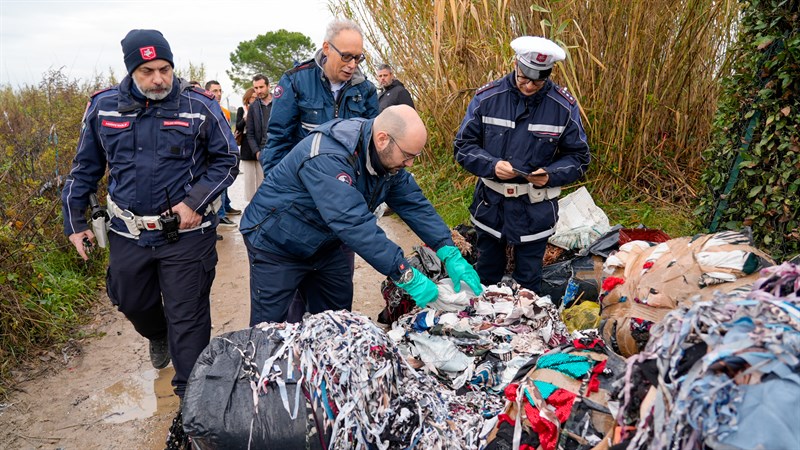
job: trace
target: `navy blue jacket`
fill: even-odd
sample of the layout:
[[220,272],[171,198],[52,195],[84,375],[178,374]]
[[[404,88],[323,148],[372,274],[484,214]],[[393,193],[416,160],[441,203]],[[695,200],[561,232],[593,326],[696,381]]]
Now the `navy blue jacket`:
[[[173,205],[182,202],[203,216],[207,205],[232,183],[237,175],[239,151],[230,127],[213,95],[209,97],[204,90],[193,88],[186,82],[174,77],[172,91],[164,100],[142,102],[132,96],[132,79],[127,75],[119,85],[93,94],[84,116],[77,151],[62,194],[65,235],[69,235],[89,229],[85,215],[90,194],[96,192],[98,182],[109,168],[108,191],[114,202],[122,209],[128,209],[136,215],[158,215],[167,210],[166,187]],[[161,231],[141,231],[139,246],[165,244]],[[127,233],[127,229],[119,218],[112,220],[112,229]]]
[[342,242],[362,257],[380,273],[398,278],[400,265],[409,266],[400,247],[390,240],[379,226],[373,211],[385,201],[426,244],[436,250],[445,245],[453,245],[449,229],[423,194],[412,175],[402,169],[393,175],[384,169],[372,144],[372,119],[333,120],[318,127],[269,172],[242,217],[240,227],[242,233],[253,246],[266,252],[297,259],[311,258],[317,252],[339,247]]
[[298,143],[316,127],[335,118],[375,118],[379,113],[376,87],[361,72],[358,68],[349,81],[343,86],[339,96],[339,101],[335,103],[329,82],[322,68],[325,56],[319,49],[315,57],[286,72],[281,78],[273,93],[273,105],[268,128],[268,137],[266,149],[261,155],[262,165],[266,173],[273,167]]
[[[521,177],[505,181],[495,178],[495,165],[502,160],[508,160],[515,168],[529,172],[543,167],[549,175],[548,187],[563,186],[576,181],[587,171],[590,160],[590,151],[581,121],[578,104],[565,88],[561,88],[550,80],[534,95],[525,96],[516,88],[514,72],[479,89],[468,108],[454,142],[454,158],[467,170],[477,176],[503,183],[528,183]],[[498,238],[504,237],[513,244],[537,241],[548,237],[553,234],[558,215],[557,198],[532,204],[527,196],[508,198],[490,189],[480,180],[476,187],[470,211],[474,225]]]

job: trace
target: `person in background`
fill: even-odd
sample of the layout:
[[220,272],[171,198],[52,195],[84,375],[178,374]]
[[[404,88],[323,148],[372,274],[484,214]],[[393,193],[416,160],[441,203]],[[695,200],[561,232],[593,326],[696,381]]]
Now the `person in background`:
[[250,105],[258,99],[252,87],[247,89],[242,98],[242,102],[243,106],[238,108],[236,118],[235,135],[240,146],[241,159],[240,168],[244,175],[244,190],[245,198],[249,203],[263,179],[263,171],[257,158],[258,148],[252,148],[247,135],[246,122]]
[[[222,203],[218,212],[220,226],[235,228],[236,224],[226,216],[230,215],[236,215],[241,214],[241,210],[233,208],[227,193],[227,189],[225,189],[221,196],[221,203]],[[230,127],[230,111],[221,105],[222,92],[223,92],[219,82],[215,80],[206,81],[205,89],[213,94],[228,122]]]
[[438,289],[434,282],[410,266],[399,246],[389,240],[378,224],[374,211],[384,200],[441,259],[458,293],[462,279],[477,296],[482,290],[478,275],[453,244],[450,231],[406,169],[421,154],[427,139],[425,126],[414,109],[403,104],[385,109],[376,119],[333,120],[316,128],[270,171],[242,217],[241,230],[247,247],[251,270],[251,305],[250,324],[286,321],[296,292],[306,300],[308,312],[315,314],[326,310],[351,309],[353,296],[352,260],[345,248],[352,249],[382,274],[389,276],[422,307],[438,298]]
[[414,108],[414,103],[412,97],[403,84],[395,78],[392,67],[386,63],[378,65],[377,78],[382,90],[379,96],[379,108],[382,112],[386,107],[394,105],[404,104]]
[[[258,74],[253,77],[253,89],[258,101],[253,102],[248,109],[248,117],[246,123],[247,137],[250,147],[256,151],[256,158],[261,166],[261,156],[267,143],[267,131],[272,109],[272,92],[270,88],[270,83],[267,77],[261,74]],[[262,165],[259,179],[263,181],[264,171]]]
[[121,42],[127,73],[119,85],[93,93],[84,115],[77,150],[62,193],[65,234],[85,261],[96,239],[86,220],[87,207],[108,167],[108,211],[112,217],[108,234],[109,258],[106,285],[109,298],[149,343],[150,360],[155,369],[165,368],[172,359],[175,370],[172,384],[177,395],[183,399],[187,380],[197,358],[209,342],[211,330],[210,295],[217,259],[215,232],[217,221],[212,202],[238,175],[238,147],[218,103],[206,90],[195,88],[173,75],[173,54],[166,39],[157,30],[131,30]]
[[553,234],[558,217],[558,199],[560,187],[577,181],[589,168],[590,153],[577,102],[569,92],[549,79],[554,63],[565,59],[565,51],[552,41],[541,37],[524,36],[510,42],[515,54],[511,73],[480,88],[469,105],[454,141],[454,157],[466,170],[480,178],[475,189],[470,214],[477,233],[477,270],[483,284],[499,283],[504,275],[507,243],[513,246],[515,268],[512,277],[520,285],[535,292],[539,290],[542,273],[542,263],[548,237]]

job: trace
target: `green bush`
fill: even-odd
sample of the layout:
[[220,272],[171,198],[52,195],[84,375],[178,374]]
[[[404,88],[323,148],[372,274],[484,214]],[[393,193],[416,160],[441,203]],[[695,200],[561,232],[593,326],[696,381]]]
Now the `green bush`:
[[752,0],[744,3],[743,15],[737,43],[731,50],[734,55],[730,75],[723,80],[724,93],[714,125],[714,138],[711,146],[704,153],[707,165],[701,179],[704,190],[697,213],[706,219],[710,229],[737,229],[744,225],[751,225],[758,245],[779,259],[796,254],[800,249],[800,174],[800,54],[800,0]]
[[[63,234],[60,194],[62,184],[69,170],[77,144],[81,119],[89,95],[98,85],[98,81],[82,84],[69,80],[59,71],[50,71],[38,86],[24,86],[16,89],[6,86],[0,87],[0,182],[3,187],[0,191],[0,380],[5,380],[9,370],[20,363],[31,351],[63,341],[82,317],[81,313],[97,295],[105,264],[104,254],[98,253],[89,263],[83,263]],[[0,381],[0,395],[4,384]]]

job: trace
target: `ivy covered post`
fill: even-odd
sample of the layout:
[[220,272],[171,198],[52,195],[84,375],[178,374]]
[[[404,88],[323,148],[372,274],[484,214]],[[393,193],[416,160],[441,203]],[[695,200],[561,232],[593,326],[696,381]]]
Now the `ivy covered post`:
[[751,0],[742,2],[742,20],[737,42],[730,50],[731,74],[722,80],[723,90],[714,124],[714,136],[710,147],[703,153],[707,165],[701,179],[705,189],[696,213],[706,218],[710,232],[720,229],[740,229],[744,224],[752,227],[756,244],[779,260],[800,253],[800,128],[800,0]]

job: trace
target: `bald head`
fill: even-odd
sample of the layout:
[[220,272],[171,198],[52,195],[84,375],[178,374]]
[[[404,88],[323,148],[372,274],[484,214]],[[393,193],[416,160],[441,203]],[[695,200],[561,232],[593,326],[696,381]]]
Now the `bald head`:
[[409,151],[416,153],[422,150],[427,140],[427,131],[424,124],[415,109],[407,105],[396,105],[385,108],[375,120],[374,125],[374,132],[383,131],[389,134],[394,138],[410,144]]
[[397,105],[386,108],[376,118],[373,125],[372,139],[377,150],[382,164],[389,171],[393,173],[399,170],[412,165],[417,156],[421,154],[427,139],[427,131],[424,124],[416,111],[407,105]]

